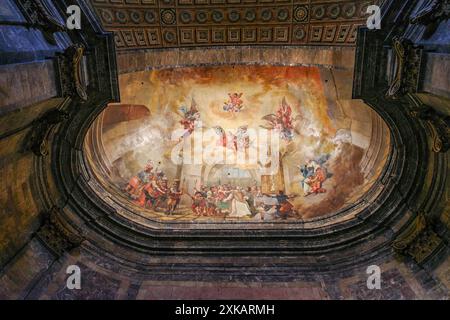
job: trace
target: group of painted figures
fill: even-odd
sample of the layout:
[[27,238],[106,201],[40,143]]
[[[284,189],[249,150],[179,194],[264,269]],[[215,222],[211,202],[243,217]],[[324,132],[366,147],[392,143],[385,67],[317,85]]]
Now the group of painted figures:
[[307,163],[299,167],[302,178],[301,183],[302,188],[305,196],[308,196],[312,194],[317,194],[326,192],[322,185],[331,174],[328,173],[326,167],[324,166],[325,162],[329,159],[329,155],[325,155],[316,160],[308,160]]
[[[260,127],[272,130],[276,130],[279,131],[281,139],[288,141],[292,140],[296,131],[295,125],[296,121],[301,120],[302,116],[298,115],[294,117],[291,106],[287,102],[285,98],[283,98],[281,104],[277,109],[277,111],[273,114],[268,114],[261,119],[266,121],[266,124]],[[228,112],[235,113],[241,112],[244,107],[244,101],[241,99],[244,93],[228,93],[229,99],[224,103],[223,110]]]
[[195,216],[225,217],[237,218],[246,217],[254,217],[258,214],[262,221],[267,214],[272,214],[274,218],[286,218],[297,213],[292,205],[288,200],[294,196],[286,196],[282,190],[276,195],[263,194],[260,187],[256,185],[246,187],[234,186],[230,184],[220,184],[195,188],[193,195],[190,194],[183,189],[180,184],[180,180],[175,179],[170,185],[164,172],[160,170],[154,170],[153,164],[149,162],[142,171],[132,178],[124,189],[133,200],[139,206],[157,211],[162,211],[169,215],[173,214],[177,208],[183,195],[190,197],[192,201],[191,208]]
[[[296,196],[286,196],[282,190],[276,195],[263,194],[260,187],[256,185],[246,187],[234,186],[230,184],[221,184],[209,186],[201,186],[195,189],[192,195],[185,191],[181,184],[180,180],[175,179],[170,184],[164,172],[155,168],[151,161],[137,175],[131,178],[125,189],[134,202],[142,207],[173,214],[179,205],[183,195],[189,196],[192,201],[191,210],[197,216],[254,217],[259,214],[261,220],[269,213],[275,218],[285,218],[298,214],[289,200]],[[301,185],[305,196],[326,192],[322,185],[328,176],[324,163],[328,160],[329,154],[315,160],[308,160],[306,164],[300,167],[300,171],[302,178]],[[262,118],[268,122],[263,128],[279,131],[281,138],[288,141],[292,139],[295,129],[294,122],[300,119],[300,115],[293,119],[291,106],[283,98],[282,103],[275,113]],[[231,148],[235,150],[249,148],[250,142],[246,126],[239,127],[236,133],[227,132],[217,125],[214,129],[219,137],[218,143],[224,147]],[[195,129],[201,115],[193,98],[190,109],[183,107],[179,108],[183,115],[180,124],[184,127],[185,132],[182,138],[190,135]],[[239,112],[243,108],[242,93],[229,94],[229,100],[224,107],[225,111]]]
[[[268,114],[262,118],[266,123],[260,127],[270,130],[274,130],[279,132],[281,139],[286,141],[290,141],[294,138],[294,133],[298,133],[296,126],[296,122],[303,119],[302,115],[293,116],[292,108],[287,102],[285,98],[283,98],[280,106],[279,106],[274,114]],[[201,117],[196,101],[192,98],[190,109],[183,105],[179,110],[181,113],[182,119],[178,122],[182,125],[185,132],[183,137],[186,137],[193,133]],[[243,93],[228,93],[229,100],[224,103],[223,110],[227,112],[237,113],[241,111],[244,106],[242,98]],[[225,132],[220,126],[213,127],[220,137],[227,137],[228,140],[227,145],[237,147],[235,141],[239,134],[246,134],[247,126],[243,126],[239,128],[236,134],[228,133],[227,135]]]
[[153,163],[149,162],[142,171],[141,171],[135,176],[131,178],[125,189],[125,190],[138,206],[155,209],[164,208],[168,214],[173,213],[179,204],[183,192],[180,188],[180,180],[174,180],[170,186],[167,178],[163,171],[154,169]]

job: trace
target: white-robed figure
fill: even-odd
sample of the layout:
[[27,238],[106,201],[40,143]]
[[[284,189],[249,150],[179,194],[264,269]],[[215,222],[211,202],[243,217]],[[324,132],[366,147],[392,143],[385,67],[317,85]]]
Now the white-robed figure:
[[230,217],[241,217],[250,216],[252,215],[250,209],[246,200],[243,192],[239,189],[232,191],[231,209],[231,213],[227,216]]

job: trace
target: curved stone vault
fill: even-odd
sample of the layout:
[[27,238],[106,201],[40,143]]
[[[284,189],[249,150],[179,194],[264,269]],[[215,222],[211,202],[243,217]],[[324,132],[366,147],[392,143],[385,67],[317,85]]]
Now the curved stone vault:
[[[5,35],[16,33],[23,43],[40,43],[41,47],[4,47],[1,41],[0,94],[6,96],[0,103],[0,150],[2,181],[0,227],[0,297],[10,299],[154,299],[187,298],[384,299],[447,299],[450,286],[449,229],[449,89],[438,67],[449,69],[448,44],[442,35],[449,21],[440,21],[433,31],[421,17],[428,1],[401,6],[395,1],[383,1],[383,30],[375,31],[355,27],[364,20],[352,9],[364,5],[363,1],[297,4],[258,4],[256,22],[241,22],[252,17],[250,5],[240,3],[235,11],[227,8],[227,23],[219,21],[225,5],[209,8],[157,4],[120,5],[102,1],[75,1],[82,7],[85,24],[81,31],[55,33],[56,44],[48,44],[48,30],[35,29],[26,34],[21,7],[8,0],[10,24],[0,21]],[[311,143],[330,148],[329,180],[322,184],[329,194],[322,195],[327,207],[319,214],[306,214],[320,209],[308,203],[315,196],[293,200],[300,214],[285,220],[238,219],[182,216],[190,204],[190,198],[182,199],[178,216],[140,206],[124,191],[133,175],[145,165],[149,157],[157,164],[170,151],[167,140],[145,142],[151,128],[167,120],[158,133],[167,136],[180,122],[175,114],[180,102],[191,101],[194,91],[205,128],[214,128],[219,120],[229,116],[222,126],[260,128],[266,111],[276,113],[263,101],[286,101],[300,114],[321,130],[319,134],[304,134],[306,125],[283,147],[301,151],[302,155],[282,160],[284,191],[291,195],[303,193],[294,164],[305,160]],[[168,164],[162,167],[170,180],[181,179],[189,192],[194,192],[197,181],[212,185],[225,165],[202,166],[198,169]],[[244,83],[244,104],[255,105],[254,110],[242,110],[241,116],[224,114],[221,98],[244,74],[249,80]],[[66,267],[74,264],[79,265],[89,289],[74,292],[65,288]],[[365,287],[367,266],[379,265],[383,272],[383,290],[374,292]],[[270,26],[274,42],[269,47],[263,32],[264,9],[277,14]],[[64,21],[63,3],[48,1],[57,20]],[[395,15],[418,16],[421,24],[395,22]],[[213,39],[221,29],[227,31],[227,41],[215,46]],[[255,30],[257,39],[245,41],[247,29]],[[247,181],[259,180],[252,166]],[[299,28],[307,32],[306,41],[299,40]],[[233,30],[243,38],[233,44]],[[284,74],[275,86],[274,74]],[[341,131],[349,140],[338,142]],[[210,39],[202,45],[203,30]],[[303,106],[294,106],[300,96]],[[271,82],[270,91],[261,84]],[[335,189],[349,190],[339,195]],[[176,32],[171,43],[169,32]],[[326,27],[335,20],[334,28]]]

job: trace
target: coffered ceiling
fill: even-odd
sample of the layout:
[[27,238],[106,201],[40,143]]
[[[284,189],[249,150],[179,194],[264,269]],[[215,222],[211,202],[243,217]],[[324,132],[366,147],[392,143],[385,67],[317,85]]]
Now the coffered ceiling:
[[312,45],[351,46],[355,44],[357,28],[367,20],[367,7],[378,1],[303,0],[91,0],[106,30],[115,31],[115,40],[118,50],[153,48],[234,45]]

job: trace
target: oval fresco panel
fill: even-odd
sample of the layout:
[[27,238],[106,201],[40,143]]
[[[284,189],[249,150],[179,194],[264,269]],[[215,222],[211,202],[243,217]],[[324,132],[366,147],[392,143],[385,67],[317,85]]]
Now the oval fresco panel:
[[122,104],[108,106],[101,116],[102,157],[106,167],[107,176],[104,180],[112,185],[118,198],[133,210],[166,221],[296,221],[332,215],[353,204],[373,185],[383,168],[389,148],[389,133],[383,121],[374,111],[360,102],[339,96],[347,89],[334,82],[331,71],[315,67],[266,66],[222,66],[164,69],[121,75],[120,82]]

